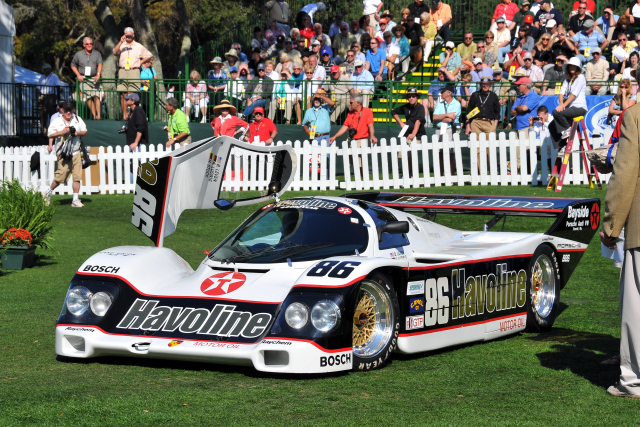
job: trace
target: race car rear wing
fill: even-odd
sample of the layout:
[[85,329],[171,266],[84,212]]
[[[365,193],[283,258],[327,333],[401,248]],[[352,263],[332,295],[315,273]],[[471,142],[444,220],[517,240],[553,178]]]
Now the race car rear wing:
[[367,192],[344,194],[345,198],[356,199],[407,212],[471,214],[492,215],[501,218],[505,216],[556,217],[556,221],[545,234],[547,234],[587,243],[591,240],[600,223],[600,199],[546,198],[524,197],[432,194]]

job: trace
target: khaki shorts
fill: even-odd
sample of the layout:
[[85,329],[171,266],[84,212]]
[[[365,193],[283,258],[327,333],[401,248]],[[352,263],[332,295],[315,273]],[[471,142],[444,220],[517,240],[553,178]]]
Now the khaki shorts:
[[64,184],[67,180],[71,174],[74,182],[80,182],[82,177],[82,160],[81,153],[73,154],[72,160],[64,160],[58,157],[57,171],[56,169],[54,180],[55,181],[60,184]]
[[192,140],[190,135],[187,136],[187,137],[180,141],[180,145],[181,147],[186,145],[191,144]]
[[118,73],[119,79],[134,79],[137,81],[119,81],[116,89],[117,91],[132,92],[139,92],[141,87],[140,78],[140,69],[129,69],[131,70],[120,69]]
[[81,93],[81,97],[82,101],[86,102],[86,101],[95,97],[102,98],[102,93],[100,82],[95,83],[92,77],[86,77],[84,81],[80,83]]

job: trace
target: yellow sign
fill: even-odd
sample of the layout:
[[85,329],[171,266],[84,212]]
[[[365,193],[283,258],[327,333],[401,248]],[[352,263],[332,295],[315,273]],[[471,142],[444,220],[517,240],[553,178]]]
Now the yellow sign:
[[467,114],[467,118],[472,118],[478,114],[480,112],[478,107],[476,107],[468,113]]

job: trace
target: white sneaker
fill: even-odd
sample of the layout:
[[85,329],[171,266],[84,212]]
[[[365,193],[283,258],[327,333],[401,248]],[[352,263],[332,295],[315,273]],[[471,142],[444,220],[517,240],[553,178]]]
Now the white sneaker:
[[41,192],[42,196],[46,206],[49,206],[51,201],[51,192],[48,190],[46,190]]
[[80,200],[78,199],[74,200],[73,200],[71,204],[72,207],[77,207],[79,208],[84,207],[84,206]]
[[206,123],[206,117],[203,117],[200,122],[201,123]]
[[565,129],[561,134],[561,138],[564,139],[565,139],[569,138],[571,129],[569,128],[570,129]]

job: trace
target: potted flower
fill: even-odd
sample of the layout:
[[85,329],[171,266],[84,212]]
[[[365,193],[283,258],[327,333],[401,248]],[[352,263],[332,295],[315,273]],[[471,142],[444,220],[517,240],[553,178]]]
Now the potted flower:
[[0,187],[0,259],[2,263],[2,269],[9,270],[21,269],[33,266],[35,259],[35,248],[51,249],[51,222],[55,209],[54,205],[47,206],[40,193],[33,189],[24,189],[17,180],[1,182]]
[[3,247],[3,251],[0,255],[3,269],[8,270],[21,270],[25,268],[29,268],[33,266],[35,262],[35,256],[36,246],[33,245],[33,240],[30,232],[21,228],[20,229],[12,228],[2,234],[0,243]]

